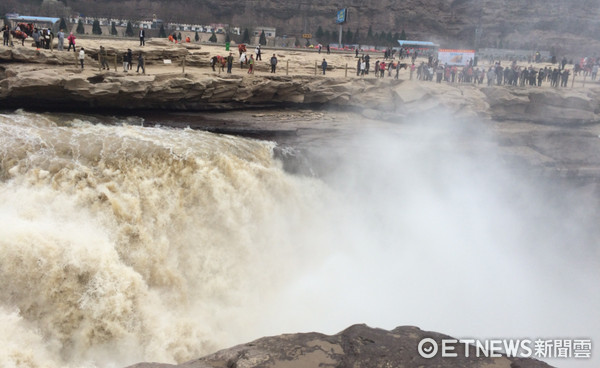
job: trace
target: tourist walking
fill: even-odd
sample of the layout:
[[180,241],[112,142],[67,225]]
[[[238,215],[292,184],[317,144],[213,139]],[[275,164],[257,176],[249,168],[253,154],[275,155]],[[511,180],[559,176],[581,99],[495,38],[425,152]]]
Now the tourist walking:
[[325,76],[327,67],[327,62],[325,58],[324,57],[321,64],[323,76],[324,74]]
[[142,28],[140,28],[139,36],[140,42],[140,46],[145,46],[145,30]]
[[248,62],[249,67],[248,74],[253,74],[254,58],[253,54],[252,56],[251,54]]
[[138,61],[136,73],[139,73],[140,68],[142,69],[142,73],[145,74],[145,70],[143,53],[140,52],[138,56]]
[[132,70],[133,66],[132,67],[133,58],[133,54],[131,49],[128,49],[127,54],[128,69],[131,70]]
[[261,56],[262,54],[260,45],[258,45],[255,50],[256,58],[255,60],[257,61],[260,60],[262,61],[262,57]]
[[78,59],[80,63],[82,69],[84,69],[84,64],[85,54],[83,46],[80,50],[78,57]]

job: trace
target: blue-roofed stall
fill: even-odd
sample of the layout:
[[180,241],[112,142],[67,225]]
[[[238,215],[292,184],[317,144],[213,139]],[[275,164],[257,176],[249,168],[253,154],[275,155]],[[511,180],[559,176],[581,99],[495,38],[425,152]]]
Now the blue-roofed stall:
[[28,16],[16,14],[7,14],[6,18],[12,23],[10,28],[14,30],[14,38],[21,40],[23,46],[26,38],[31,37],[36,27],[39,31],[40,29],[39,37],[35,44],[36,48],[43,48],[48,49],[52,48],[52,44],[54,37],[54,35],[58,30],[60,18],[56,17]]
[[14,14],[12,14],[7,17],[9,21],[13,22],[13,27],[18,23],[33,23],[36,27],[41,28],[48,28],[52,30],[52,31],[56,31],[55,28],[59,27],[58,23],[60,20],[60,18],[56,17],[30,16]]
[[397,41],[401,47],[410,48],[429,48],[433,49],[439,47],[439,45],[429,41],[423,41],[403,40],[397,40]]
[[400,46],[392,48],[398,51],[401,51],[401,49],[417,51],[416,52],[421,55],[426,54],[430,55],[436,52],[439,46],[439,45],[429,41],[400,40],[397,40]]

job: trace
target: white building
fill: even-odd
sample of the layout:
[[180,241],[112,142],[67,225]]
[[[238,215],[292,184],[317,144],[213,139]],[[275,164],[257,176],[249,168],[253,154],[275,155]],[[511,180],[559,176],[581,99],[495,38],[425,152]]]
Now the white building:
[[259,37],[263,30],[265,32],[265,36],[267,39],[276,37],[276,28],[272,27],[255,27],[252,32],[253,36],[258,37]]

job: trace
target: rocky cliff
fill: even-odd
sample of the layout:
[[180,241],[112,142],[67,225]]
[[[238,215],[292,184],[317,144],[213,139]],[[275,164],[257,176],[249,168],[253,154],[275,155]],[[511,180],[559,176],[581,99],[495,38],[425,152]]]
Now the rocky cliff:
[[[116,14],[134,19],[141,17],[150,19],[154,14],[168,22],[199,23],[203,24],[224,23],[244,28],[261,27],[276,27],[278,36],[298,37],[304,33],[316,34],[319,27],[333,35],[330,39],[337,41],[335,17],[337,11],[342,8],[348,8],[348,21],[343,30],[359,31],[358,42],[362,44],[383,43],[367,38],[368,28],[372,28],[373,34],[406,32],[408,39],[437,41],[445,47],[455,48],[492,47],[535,49],[549,50],[554,47],[557,53],[569,52],[593,55],[593,49],[599,47],[600,29],[597,20],[600,15],[600,0],[517,0],[505,1],[483,0],[444,0],[440,1],[410,0],[401,1],[389,0],[376,1],[350,0],[343,2],[333,2],[321,0],[309,1],[256,0],[244,1],[222,0],[215,2],[196,0],[177,2],[163,0],[137,1],[103,1],[79,0],[67,2],[74,11],[91,16],[112,17]],[[477,46],[474,37],[479,28]],[[328,42],[323,36],[318,42]],[[6,9],[13,12],[18,9]]]
[[[549,50],[553,47],[559,52],[591,52],[590,48],[599,46],[598,24],[595,20],[600,14],[600,2],[596,0],[589,1],[581,0],[520,0],[504,1],[482,0],[460,0],[428,1],[418,0],[398,1],[386,0],[375,2],[356,0],[339,3],[324,1],[301,2],[257,1],[240,2],[225,0],[217,3],[213,16],[230,16],[232,24],[244,24],[244,20],[251,19],[260,24],[277,26],[279,34],[315,33],[320,25],[325,29],[337,32],[335,21],[336,10],[347,6],[349,17],[344,30],[360,31],[359,42],[365,44],[369,26],[374,33],[389,32],[393,33],[405,30],[408,39],[437,41],[445,47],[502,47]],[[475,28],[479,28],[477,46],[475,40]],[[205,9],[210,15],[211,9]]]
[[315,32],[321,24],[325,30],[337,31],[335,17],[336,11],[343,7],[348,8],[349,19],[344,29],[357,30],[363,37],[361,43],[365,43],[368,29],[371,25],[373,32],[400,32],[404,29],[409,39],[435,40],[450,47],[475,47],[475,29],[480,28],[478,47],[492,47],[501,44],[505,47],[520,48],[543,48],[549,51],[551,47],[586,50],[592,45],[598,45],[598,25],[595,20],[600,14],[600,2],[596,0],[589,1],[581,0],[520,0],[504,1],[482,0],[458,0],[428,1],[418,0],[398,1],[386,0],[375,2],[356,0],[338,3],[325,1],[299,2],[263,1],[250,1],[240,4],[234,1],[220,1],[214,11],[215,16],[231,16],[231,24],[239,24],[249,17],[260,24],[277,26],[279,33],[292,33]]

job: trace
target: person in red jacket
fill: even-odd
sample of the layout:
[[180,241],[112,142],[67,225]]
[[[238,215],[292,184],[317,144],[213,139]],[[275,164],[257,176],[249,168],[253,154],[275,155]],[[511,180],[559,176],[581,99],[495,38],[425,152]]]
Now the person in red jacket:
[[72,32],[70,32],[70,34],[67,38],[68,42],[69,42],[68,50],[69,52],[72,46],[75,53],[76,52],[75,41],[76,37],[74,36]]

